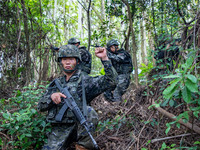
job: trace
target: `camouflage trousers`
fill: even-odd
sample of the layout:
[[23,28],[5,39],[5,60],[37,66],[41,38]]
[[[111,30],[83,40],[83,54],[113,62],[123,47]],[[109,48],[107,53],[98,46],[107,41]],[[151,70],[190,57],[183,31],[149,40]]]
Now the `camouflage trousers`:
[[[94,149],[94,146],[90,137],[87,133],[84,127],[77,123],[67,124],[62,124],[56,123],[58,124],[52,124],[52,129],[48,136],[48,140],[46,144],[44,145],[42,150],[65,150],[74,142],[76,142],[86,148],[91,150]],[[95,130],[97,126],[98,122],[98,115],[96,112],[92,107],[88,106],[87,105],[88,115],[87,120],[90,125],[91,123],[91,133],[94,137]]]
[[112,90],[106,90],[108,91],[104,92],[104,96],[107,101],[116,102],[118,102],[122,100],[122,95],[127,91],[125,90],[129,87],[130,81],[130,75],[128,74],[122,74],[118,75],[118,83],[116,87],[112,93]]

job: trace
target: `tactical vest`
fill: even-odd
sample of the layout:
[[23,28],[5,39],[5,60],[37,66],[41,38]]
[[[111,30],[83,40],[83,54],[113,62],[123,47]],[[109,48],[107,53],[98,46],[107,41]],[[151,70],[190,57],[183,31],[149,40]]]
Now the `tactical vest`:
[[[77,77],[73,78],[74,79],[69,81],[71,82],[66,82],[65,77],[58,79],[63,88],[67,86],[69,91],[76,102],[79,108],[83,111],[83,103],[79,95],[77,94],[81,92],[78,92],[76,91],[81,90],[81,77]],[[47,120],[48,122],[55,123],[74,123],[76,121],[75,117],[73,113],[70,109],[66,109],[68,110],[66,111],[61,122],[57,122],[55,119],[56,115],[57,115],[64,104],[64,102],[59,103],[61,104],[54,104],[54,106],[48,111]],[[57,92],[61,92],[59,91],[57,90]]]
[[[129,53],[122,49],[121,48],[118,52],[118,54],[121,52],[125,54],[126,56],[126,61],[125,59],[123,63],[121,63],[117,62],[111,59],[113,66],[116,70],[118,74],[130,74],[133,70],[132,58],[131,57]],[[115,55],[114,53],[113,55]]]

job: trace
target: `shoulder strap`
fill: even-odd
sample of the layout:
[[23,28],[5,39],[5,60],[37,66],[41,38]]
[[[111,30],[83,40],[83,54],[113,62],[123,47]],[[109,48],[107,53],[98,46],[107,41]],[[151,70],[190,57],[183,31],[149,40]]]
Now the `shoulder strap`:
[[87,109],[86,98],[85,91],[84,82],[85,84],[83,74],[81,74],[82,82],[82,94],[83,108],[83,113],[86,118],[87,118]]

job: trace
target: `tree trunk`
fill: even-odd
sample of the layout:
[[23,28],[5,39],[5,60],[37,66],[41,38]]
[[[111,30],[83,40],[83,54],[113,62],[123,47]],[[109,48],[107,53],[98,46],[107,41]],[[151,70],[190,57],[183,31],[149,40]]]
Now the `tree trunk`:
[[[142,18],[140,21],[141,36],[141,52],[142,64],[143,62],[146,66],[147,64],[147,55],[145,43],[145,34],[144,23],[143,25],[144,22]],[[144,17],[144,14],[143,15]]]
[[[152,30],[148,31],[148,36],[149,42],[148,40],[149,44],[148,42],[150,50],[156,51],[155,50],[154,43],[152,31],[150,31]],[[154,66],[156,63],[156,61],[154,57],[154,52],[150,53],[153,55],[151,55],[153,62]]]
[[[67,24],[66,19],[67,21],[66,15],[64,15],[63,26],[64,24],[64,36],[65,34],[64,39],[64,43],[67,43],[68,39],[67,28]],[[64,9],[64,14],[66,14],[66,0],[64,0],[63,11]]]
[[90,10],[91,4],[91,0],[89,0],[89,5],[87,10],[87,14],[88,28],[88,51],[90,51],[91,39],[91,31],[90,18]]
[[[19,45],[21,34],[21,22],[19,12],[19,8],[17,5],[17,18],[19,21],[18,20],[19,24],[18,35],[17,43],[16,54],[16,58],[15,56],[16,60],[16,64],[15,71],[15,76],[17,76],[18,64],[18,60],[19,58],[18,57]],[[17,79],[18,79],[18,78],[17,77]]]
[[25,74],[25,78],[26,84],[25,82],[26,86],[29,82],[31,78],[31,63],[30,52],[29,37],[28,21],[27,15],[25,7],[25,3],[24,0],[21,0],[22,7],[23,13],[24,29],[26,41],[25,44],[25,66],[24,66],[26,69]]
[[45,49],[45,51],[43,59],[42,72],[41,70],[42,74],[41,81],[46,81],[48,77],[49,62],[49,49]]
[[105,19],[105,8],[104,10],[105,6],[105,1],[103,0],[101,0],[101,15],[104,21]]
[[128,16],[130,23],[129,27],[131,31],[132,35],[132,42],[133,52],[133,56],[132,61],[133,59],[133,65],[135,70],[135,74],[134,79],[135,77],[135,84],[137,88],[139,86],[138,77],[138,72],[137,57],[136,55],[137,49],[135,38],[135,34],[133,28],[132,13],[131,15],[130,7],[127,1],[126,0],[122,0],[125,4],[127,7],[128,12]]
[[80,38],[83,39],[83,31],[82,18],[82,8],[80,3],[78,3],[79,12],[78,17],[78,30],[79,32],[78,33],[80,34]]
[[128,50],[129,50],[129,42],[131,30],[132,29],[128,28],[128,32],[126,37],[125,40],[125,49]]

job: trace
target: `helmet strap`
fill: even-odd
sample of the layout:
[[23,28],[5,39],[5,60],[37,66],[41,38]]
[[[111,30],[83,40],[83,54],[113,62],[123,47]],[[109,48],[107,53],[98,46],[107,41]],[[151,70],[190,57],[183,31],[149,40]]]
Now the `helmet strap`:
[[117,53],[118,46],[119,45],[115,46],[117,45],[114,45],[115,49],[115,53]]

